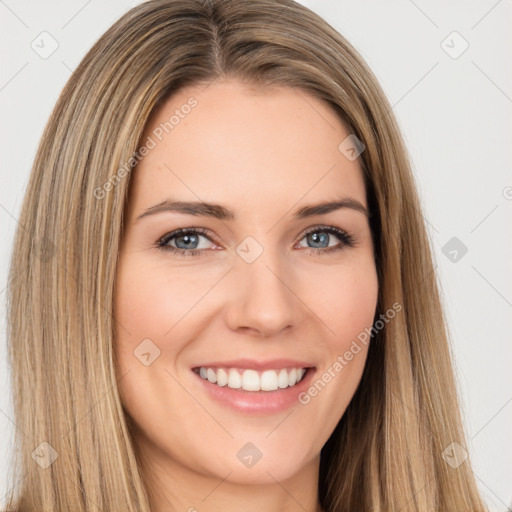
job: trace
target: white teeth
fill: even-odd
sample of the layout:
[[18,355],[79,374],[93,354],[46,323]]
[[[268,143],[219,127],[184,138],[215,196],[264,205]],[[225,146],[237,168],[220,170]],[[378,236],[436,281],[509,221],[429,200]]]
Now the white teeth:
[[261,387],[260,386],[260,379],[258,373],[254,370],[247,369],[243,372],[242,379],[242,389],[249,391],[260,391]]
[[209,368],[207,370],[207,379],[212,383],[216,383],[217,380],[216,373],[213,369]]
[[238,369],[232,368],[228,369],[220,368],[216,369],[212,368],[201,367],[198,374],[204,379],[221,386],[227,386],[234,389],[242,389],[248,391],[273,391],[293,386],[301,381],[306,371],[306,368],[298,368],[275,370],[268,370],[261,372],[250,369],[243,370],[241,375]]
[[228,375],[223,369],[219,369],[217,372],[217,384],[220,386],[225,386],[228,382]]
[[[272,391],[278,389],[278,379],[276,371],[264,371],[261,376],[260,381],[261,391]],[[287,370],[282,370],[285,372]]]
[[278,384],[279,388],[284,388],[288,387],[288,372],[284,369],[282,369],[279,374],[278,379]]
[[228,373],[228,387],[235,389],[241,388],[242,386],[242,378],[236,369],[230,369]]

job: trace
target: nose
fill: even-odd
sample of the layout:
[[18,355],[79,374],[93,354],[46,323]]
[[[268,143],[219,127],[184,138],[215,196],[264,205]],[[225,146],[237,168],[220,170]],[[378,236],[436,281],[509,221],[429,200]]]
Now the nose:
[[297,326],[301,316],[301,302],[295,294],[292,287],[293,279],[289,268],[277,262],[275,258],[267,258],[264,252],[255,262],[248,263],[241,259],[236,262],[235,267],[231,272],[230,281],[229,303],[226,320],[229,327],[234,331],[249,333],[266,337],[274,336],[285,330]]

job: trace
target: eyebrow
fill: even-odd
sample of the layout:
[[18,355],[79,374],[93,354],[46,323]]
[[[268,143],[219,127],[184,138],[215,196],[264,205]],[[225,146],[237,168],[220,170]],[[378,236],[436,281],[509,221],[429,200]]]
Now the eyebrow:
[[[165,200],[145,210],[136,220],[152,215],[168,212],[187,214],[198,216],[203,216],[216,218],[220,220],[235,220],[235,214],[224,206],[212,203],[198,202],[190,202]],[[326,214],[337,210],[346,208],[361,212],[369,218],[370,213],[365,206],[353,198],[345,197],[337,200],[328,201],[313,205],[308,205],[300,208],[294,212],[293,217],[297,219],[302,219],[318,215]]]

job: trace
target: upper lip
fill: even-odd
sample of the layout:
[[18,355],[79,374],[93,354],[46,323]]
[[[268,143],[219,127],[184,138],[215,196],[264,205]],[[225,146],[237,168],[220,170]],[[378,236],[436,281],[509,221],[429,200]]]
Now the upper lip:
[[199,364],[192,368],[198,368],[203,367],[208,368],[219,367],[252,369],[257,370],[279,369],[286,368],[305,368],[314,367],[314,365],[310,362],[286,358],[279,358],[281,359],[276,359],[261,361],[246,359],[240,359],[225,361],[217,361]]

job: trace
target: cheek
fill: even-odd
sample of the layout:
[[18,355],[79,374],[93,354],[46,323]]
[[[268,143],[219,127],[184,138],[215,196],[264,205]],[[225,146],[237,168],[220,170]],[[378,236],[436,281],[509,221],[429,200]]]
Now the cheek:
[[353,267],[337,274],[336,279],[330,281],[323,298],[320,310],[326,314],[321,317],[328,329],[323,346],[325,356],[310,387],[299,396],[299,401],[309,412],[310,417],[323,418],[318,438],[326,440],[331,434],[348,407],[360,382],[366,361],[370,339],[367,334],[373,323],[378,295],[378,283],[375,268],[370,266],[357,268]]
[[378,281],[374,262],[370,261],[348,266],[335,273],[325,276],[322,296],[319,302],[319,311],[323,312],[322,317],[331,334],[328,338],[330,346],[338,351],[346,348],[359,334],[372,325],[376,309],[378,294]]
[[118,387],[124,409],[142,432],[150,433],[151,438],[165,438],[169,423],[181,421],[173,411],[187,410],[190,405],[181,387],[170,374],[174,375],[174,361],[186,345],[186,341],[187,319],[186,313],[197,300],[198,290],[185,286],[185,280],[167,269],[147,261],[148,257],[129,253],[121,255],[117,273],[114,305],[116,370],[119,383]]
[[[160,340],[172,340],[173,351],[179,351],[179,337],[174,334],[189,320],[187,314],[205,291],[207,283],[202,285],[193,282],[190,275],[177,272],[171,272],[168,266],[147,264],[142,257],[129,256],[122,259],[119,267],[116,286],[115,319],[118,326],[116,339],[119,350],[132,353],[134,348],[145,339]],[[171,344],[167,344],[167,350]]]
[[[120,382],[119,389],[125,406],[132,417],[143,417],[147,414],[145,408],[163,388],[167,389],[168,396],[179,396],[183,394],[180,388],[164,370],[167,369],[174,374],[180,355],[202,325],[198,320],[197,306],[218,278],[214,270],[200,277],[193,270],[173,269],[165,259],[155,264],[146,254],[129,253],[121,253],[117,274],[114,305],[116,369]],[[159,409],[154,402],[153,409]]]
[[326,327],[324,343],[325,357],[317,374],[317,378],[301,401],[305,404],[313,403],[318,415],[330,419],[325,422],[325,432],[332,430],[343,414],[358,386],[364,369],[370,341],[369,333],[373,324],[378,297],[378,278],[373,260],[368,259],[343,268],[322,280],[324,293],[316,303],[318,310],[323,313],[321,317]]
[[[173,287],[173,293],[169,294],[169,283],[161,283],[166,274],[155,268],[136,255],[127,254],[121,257],[116,282],[114,314],[116,327],[115,334],[116,369],[120,380],[119,389],[125,406],[132,415],[137,417],[144,412],[142,406],[154,392],[154,381],[164,361],[180,350],[179,339],[173,335],[172,328],[179,320],[181,310],[180,301],[175,298],[180,293],[179,286]],[[174,343],[163,344],[163,340],[172,338]]]

